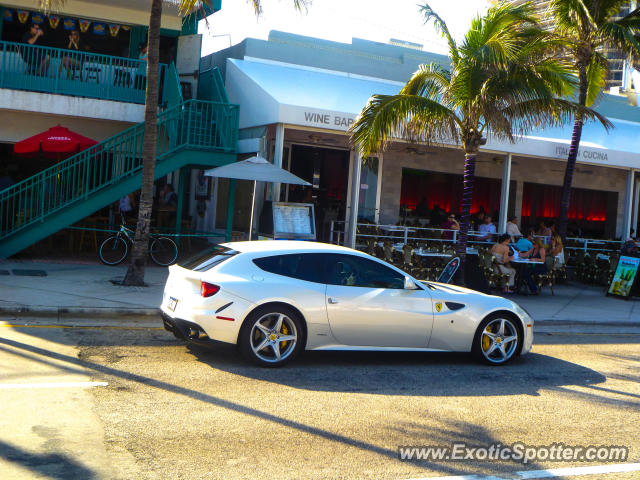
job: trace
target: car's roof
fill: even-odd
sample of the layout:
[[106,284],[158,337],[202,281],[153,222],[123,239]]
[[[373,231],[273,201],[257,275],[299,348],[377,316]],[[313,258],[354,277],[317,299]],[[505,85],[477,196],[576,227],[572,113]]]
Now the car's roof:
[[295,251],[314,252],[342,252],[357,253],[353,250],[342,246],[318,242],[287,240],[266,240],[262,241],[254,241],[232,242],[221,245],[242,253],[265,252],[273,253],[278,252],[291,252]]

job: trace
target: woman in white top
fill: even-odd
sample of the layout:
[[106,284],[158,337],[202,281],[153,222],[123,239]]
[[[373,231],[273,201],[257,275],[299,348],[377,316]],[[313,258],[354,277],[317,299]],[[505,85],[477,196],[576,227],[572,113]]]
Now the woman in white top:
[[558,265],[563,265],[565,262],[563,247],[562,238],[557,234],[551,237],[551,254],[556,258]]
[[497,243],[492,247],[491,252],[495,258],[497,264],[496,266],[500,273],[509,274],[508,283],[504,288],[504,293],[513,293],[512,287],[513,289],[515,282],[516,270],[507,264],[514,259],[510,252],[509,245],[511,239],[509,234],[502,234],[499,238]]

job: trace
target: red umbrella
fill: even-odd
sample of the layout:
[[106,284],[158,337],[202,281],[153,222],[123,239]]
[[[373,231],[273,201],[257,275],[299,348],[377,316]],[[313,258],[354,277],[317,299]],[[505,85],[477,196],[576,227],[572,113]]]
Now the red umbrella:
[[22,155],[33,155],[41,152],[47,156],[58,159],[69,156],[98,144],[94,140],[76,133],[64,127],[58,125],[46,131],[23,140],[14,144],[14,153]]

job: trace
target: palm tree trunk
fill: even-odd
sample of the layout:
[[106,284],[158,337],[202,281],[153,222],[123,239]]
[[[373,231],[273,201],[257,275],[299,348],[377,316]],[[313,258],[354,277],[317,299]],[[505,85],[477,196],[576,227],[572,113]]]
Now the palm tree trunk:
[[[568,222],[568,213],[569,209],[572,183],[581,136],[583,124],[583,118],[581,114],[577,114],[575,120],[563,183],[560,209],[558,223],[558,232],[562,239],[566,239]],[[582,106],[586,106],[587,89],[588,85],[587,72],[586,66],[589,61],[583,60],[578,64],[579,86],[579,94],[578,103]]]
[[466,257],[466,251],[468,240],[468,232],[470,228],[470,210],[472,202],[477,152],[465,153],[465,162],[463,184],[463,192],[460,228],[457,240],[457,255],[461,260],[461,264],[458,271],[461,273],[455,276],[464,283],[464,269]]
[[579,146],[581,138],[583,123],[582,119],[576,118],[574,124],[570,148],[566,166],[563,184],[559,216],[558,233],[564,240],[567,234],[568,218],[568,213],[569,209],[572,183]]
[[147,73],[145,108],[145,126],[143,140],[143,164],[142,183],[138,217],[130,264],[122,284],[140,286],[144,285],[145,268],[148,252],[149,232],[153,203],[153,187],[157,148],[157,121],[159,86],[159,51],[162,4],[163,0],[152,0],[148,36]]

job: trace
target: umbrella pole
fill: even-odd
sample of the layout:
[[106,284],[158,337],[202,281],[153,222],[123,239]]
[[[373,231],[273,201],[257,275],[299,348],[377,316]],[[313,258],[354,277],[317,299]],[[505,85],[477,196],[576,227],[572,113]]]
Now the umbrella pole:
[[254,179],[253,186],[252,202],[251,209],[250,221],[249,232],[249,241],[253,240],[252,239],[252,231],[254,215],[255,198],[256,192],[256,185],[257,181],[255,180]]

